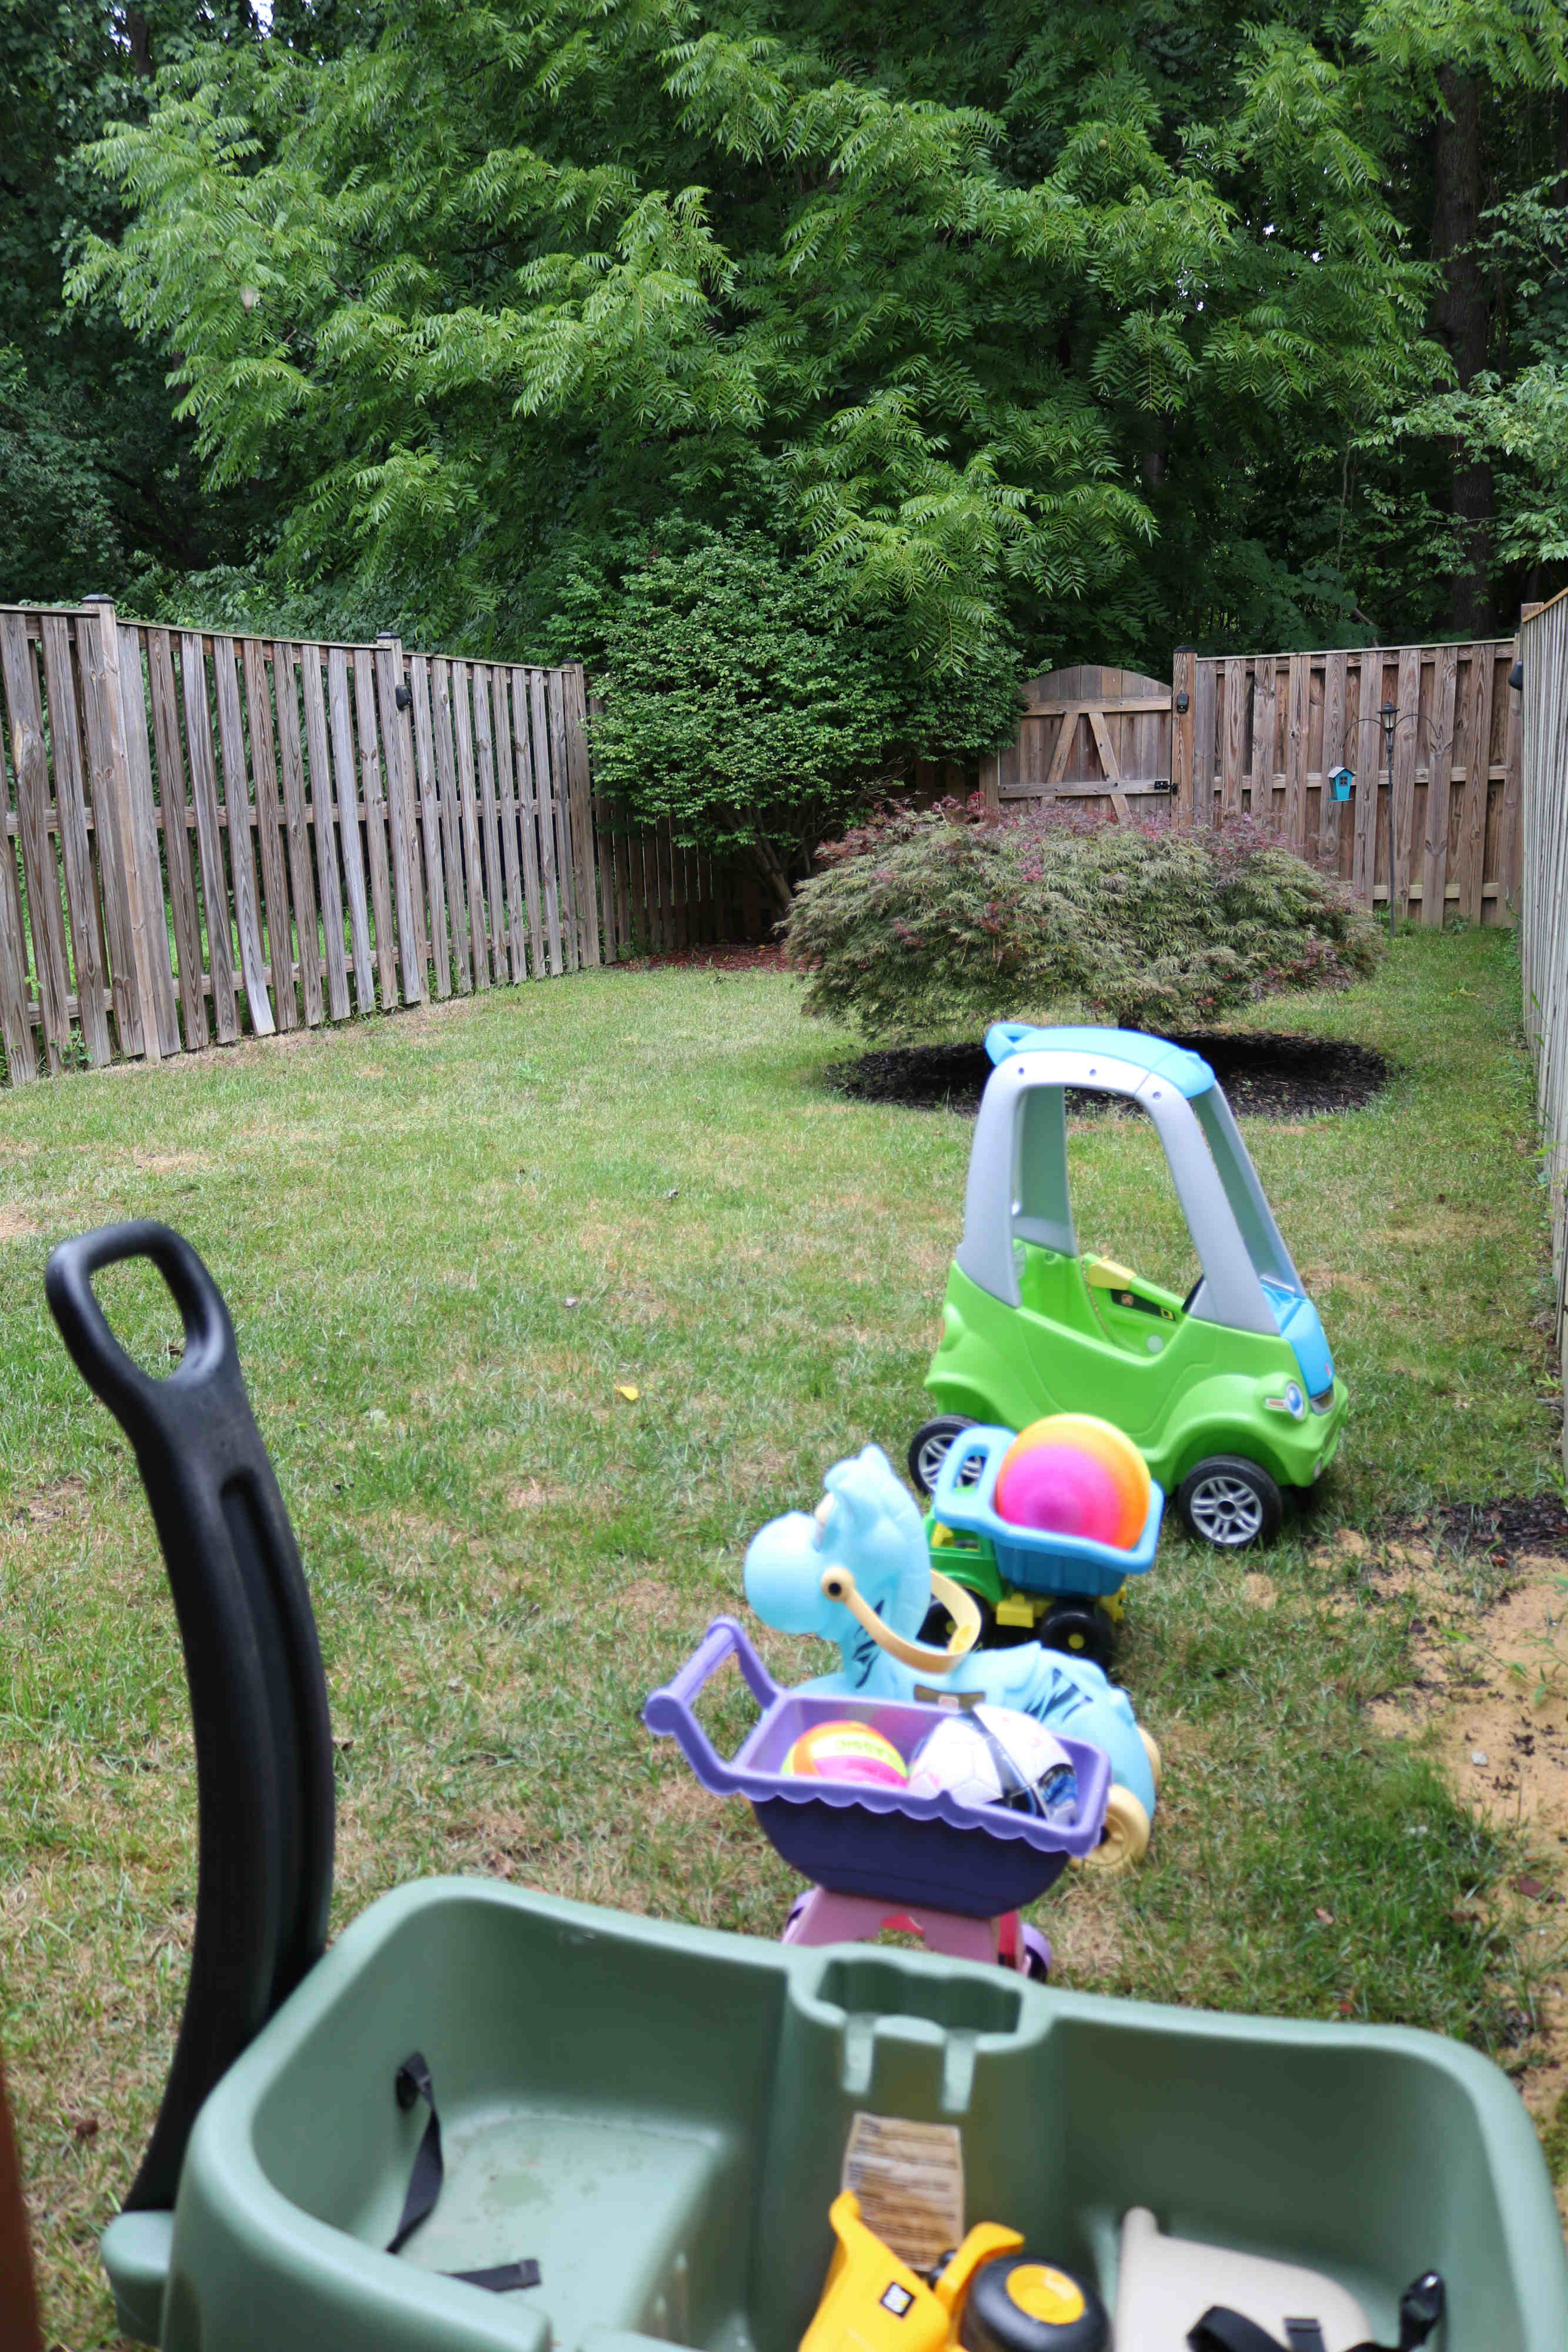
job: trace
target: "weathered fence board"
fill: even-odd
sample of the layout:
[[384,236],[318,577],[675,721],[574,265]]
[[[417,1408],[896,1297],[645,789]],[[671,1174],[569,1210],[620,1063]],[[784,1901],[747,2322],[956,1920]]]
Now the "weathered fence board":
[[184,1042],[198,1050],[206,1045],[208,1034],[198,899],[191,864],[183,751],[170,636],[166,630],[147,631],[148,667],[156,762],[160,791],[163,854],[175,939],[178,982]]
[[45,615],[41,630],[60,842],[71,934],[78,1011],[87,1058],[92,1066],[102,1066],[111,1056],[107,1009],[107,970],[99,891],[89,835],[85,775],[69,624],[62,614]]
[[[301,683],[306,721],[306,751],[310,789],[310,814],[315,838],[316,870],[320,898],[323,946],[327,982],[327,1016],[333,1022],[348,1018],[350,1010],[344,911],[344,884],[339,862],[337,810],[331,765],[326,698],[323,689],[320,647],[308,644],[301,648]],[[350,812],[356,840],[359,829]]]

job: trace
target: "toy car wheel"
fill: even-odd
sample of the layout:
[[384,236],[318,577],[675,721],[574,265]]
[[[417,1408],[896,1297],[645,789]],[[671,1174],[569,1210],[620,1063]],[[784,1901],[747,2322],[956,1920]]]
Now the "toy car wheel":
[[943,1464],[954,1438],[963,1431],[974,1425],[971,1416],[944,1415],[932,1418],[919,1426],[910,1443],[906,1457],[910,1477],[918,1492],[928,1496],[933,1492]]
[[1281,1489],[1270,1475],[1249,1458],[1218,1454],[1199,1463],[1182,1483],[1176,1496],[1177,1511],[1189,1532],[1218,1549],[1239,1549],[1255,1543],[1268,1544],[1278,1532],[1282,1519],[1283,1501]]
[[1041,1622],[1038,1637],[1043,1645],[1086,1659],[1108,1671],[1113,1654],[1113,1627],[1104,1613],[1091,1600],[1071,1599],[1053,1602]]
[[1082,1859],[1082,1866],[1112,1874],[1126,1871],[1142,1859],[1148,1847],[1151,1832],[1150,1817],[1139,1800],[1121,1784],[1112,1786],[1101,1843]]
[[1158,1742],[1140,1725],[1139,1729],[1140,1737],[1148,1758],[1155,1787],[1157,1793],[1161,1780],[1163,1769],[1163,1759]]
[[[919,1640],[929,1646],[946,1648],[954,1632],[954,1620],[943,1603],[934,1600],[922,1624]],[[980,1629],[973,1646],[977,1649],[998,1645],[998,1631],[993,1606],[982,1596],[971,1592],[980,1621]]]

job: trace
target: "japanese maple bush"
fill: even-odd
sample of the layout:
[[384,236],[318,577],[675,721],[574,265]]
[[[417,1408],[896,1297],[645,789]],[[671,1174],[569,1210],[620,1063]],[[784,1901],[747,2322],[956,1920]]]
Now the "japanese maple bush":
[[949,803],[926,812],[893,808],[821,853],[821,869],[796,896],[787,934],[789,961],[808,973],[807,1008],[888,1038],[968,1032],[992,1017],[1089,1018],[1160,1031],[1200,1024],[1271,992],[1343,985],[1372,971],[1382,951],[1381,935],[1342,883],[1305,864],[1263,826],[1246,820],[1221,829],[1118,823],[1047,813],[990,820]]

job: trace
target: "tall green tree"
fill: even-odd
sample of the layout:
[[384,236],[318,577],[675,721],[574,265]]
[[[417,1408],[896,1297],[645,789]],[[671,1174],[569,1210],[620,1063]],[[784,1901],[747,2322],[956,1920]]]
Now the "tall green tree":
[[1225,23],[1219,64],[1204,63],[1205,119],[1172,98],[1185,63],[1174,10],[1064,9],[936,29],[915,12],[845,27],[850,56],[822,11],[699,7],[688,0],[556,0],[520,8],[393,0],[376,46],[319,60],[269,45],[196,58],[165,75],[153,119],[112,134],[94,156],[131,215],[123,238],[91,246],[77,288],[169,351],[214,480],[277,484],[280,577],[337,581],[448,635],[529,626],[561,528],[654,527],[671,510],[766,529],[873,613],[900,615],[918,662],[959,666],[1009,624],[1040,659],[1076,638],[1145,645],[1161,634],[1169,582],[1209,542],[1219,492],[1427,389],[1441,359],[1421,341],[1427,290],[1386,202],[1357,79],[1291,28]]
[[[222,560],[241,561],[267,536],[267,517],[241,492],[215,493],[205,481],[191,429],[175,419],[165,351],[135,334],[109,306],[89,310],[67,304],[63,281],[72,239],[88,231],[112,241],[124,225],[117,195],[81,152],[112,121],[144,122],[156,95],[158,71],[199,47],[219,61],[236,42],[254,47],[264,32],[246,0],[147,0],[114,6],[102,0],[0,0],[0,600],[68,600],[93,590],[142,596]],[[266,37],[308,50],[342,37],[339,17],[282,0]]]
[[[978,751],[1011,730],[1006,672],[1084,656],[1163,669],[1173,643],[1298,645],[1482,627],[1559,557],[1560,533],[1525,529],[1531,482],[1558,452],[1562,396],[1546,296],[1520,293],[1522,203],[1542,271],[1555,250],[1565,52],[1561,0],[1300,0],[1268,17],[1225,0],[384,0],[378,19],[191,42],[162,62],[152,105],[87,151],[120,226],[81,238],[74,296],[166,364],[213,492],[268,520],[256,556],[183,588],[225,615],[387,626],[456,647],[583,653],[643,698],[646,743],[681,732],[652,702],[662,677],[736,681],[758,656],[750,611],[674,590],[667,567],[709,547],[713,584],[767,576],[791,631],[814,614],[810,669],[848,709],[874,646],[875,696],[908,717],[931,679],[969,682],[945,703],[954,750]],[[714,809],[764,739],[733,704],[734,740],[687,800]]]

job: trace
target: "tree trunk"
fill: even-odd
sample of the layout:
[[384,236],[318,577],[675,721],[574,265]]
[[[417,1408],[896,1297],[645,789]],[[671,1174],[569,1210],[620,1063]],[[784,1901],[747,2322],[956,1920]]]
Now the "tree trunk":
[[126,32],[133,70],[141,77],[150,79],[154,71],[150,29],[147,18],[141,9],[133,6],[127,9],[125,19]]
[[753,845],[753,855],[757,866],[782,919],[788,918],[791,907],[793,892],[788,866],[774,844],[758,838]]
[[[1442,265],[1444,281],[1433,324],[1453,360],[1460,389],[1467,389],[1487,360],[1489,324],[1485,289],[1474,247],[1479,226],[1480,179],[1479,152],[1480,93],[1477,81],[1445,67],[1437,79],[1448,112],[1437,120],[1434,162],[1433,257]],[[1449,624],[1456,635],[1475,638],[1495,633],[1490,591],[1493,488],[1490,467],[1484,462],[1469,463],[1456,447],[1452,458],[1450,509],[1464,526],[1465,556],[1451,586]]]

